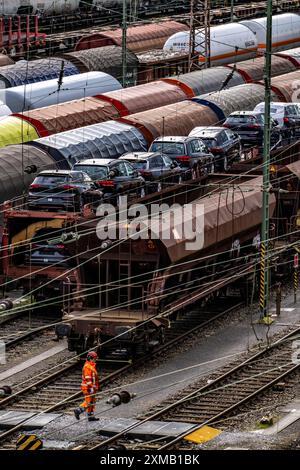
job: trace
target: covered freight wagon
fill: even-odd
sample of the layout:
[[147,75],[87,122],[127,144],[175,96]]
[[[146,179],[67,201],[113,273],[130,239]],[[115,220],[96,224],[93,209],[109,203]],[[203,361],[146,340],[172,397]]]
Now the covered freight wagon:
[[214,111],[208,107],[200,105],[191,101],[186,100],[178,103],[160,107],[155,109],[130,115],[119,119],[124,122],[141,130],[149,145],[156,138],[162,135],[170,135],[187,136],[192,129],[197,126],[207,126],[217,124],[218,118]]
[[[27,111],[22,114],[15,114],[15,116],[33,125],[38,132],[38,137],[43,137],[102,122],[113,120],[119,117],[119,113],[115,107],[109,102],[103,101],[94,97],[87,98],[73,101]],[[0,140],[3,131],[0,124]]]
[[30,143],[33,146],[43,150],[55,160],[65,164],[67,167],[71,166],[79,160],[91,158],[117,158],[126,152],[142,150],[147,150],[147,144],[141,132],[133,126],[127,125],[112,120],[107,122],[88,126],[65,132],[48,137],[42,138]]
[[170,84],[163,81],[157,81],[133,87],[106,93],[99,97],[99,99],[111,102],[119,112],[121,116],[135,113],[178,102],[186,99],[187,95],[180,87],[175,84]]
[[16,144],[22,143],[37,139],[40,137],[36,129],[32,124],[17,117],[11,116],[7,116],[0,119],[0,147],[3,147],[7,145]]
[[29,110],[38,108],[95,95],[122,88],[120,84],[114,77],[102,72],[89,72],[64,78],[60,87],[56,79],[48,80],[43,82],[26,85],[0,90],[0,97],[14,113],[18,113]]
[[[244,84],[230,89],[208,94],[201,95],[191,99],[202,105],[208,106],[215,112],[219,119],[219,121],[222,121],[234,111],[253,110],[255,106],[264,100],[265,91],[262,84]],[[272,91],[271,96],[271,100],[276,101],[281,100]]]
[[[185,94],[179,87],[160,81],[147,84],[114,91],[93,97],[68,102],[28,111],[21,114],[15,113],[15,119],[18,118],[20,128],[22,120],[27,121],[32,128],[36,130],[38,134],[34,139],[74,129],[116,119],[122,116],[157,107],[163,104],[175,103],[187,99]],[[7,137],[6,132],[5,120],[0,125],[0,141],[7,144],[26,142],[33,139],[28,139],[28,133],[9,134]],[[8,138],[12,139],[11,143]]]
[[[300,47],[296,47],[298,48],[294,48],[283,51],[276,53],[276,56],[285,57],[289,59],[297,68],[300,67]],[[274,57],[273,55],[272,59],[272,61]]]
[[274,93],[279,97],[279,101],[294,102],[300,102],[300,69],[290,73],[282,76],[275,77],[271,79],[271,87]]
[[[109,74],[120,80],[122,77],[122,47],[114,45],[94,48],[92,49],[80,50],[62,54],[61,57],[62,57],[71,62],[78,68],[80,72],[97,71],[101,71]],[[126,50],[126,79],[125,81],[127,86],[131,86],[136,84],[138,71],[139,62],[136,56],[133,52]]]
[[[252,82],[262,80],[264,75],[264,67],[265,57],[256,57],[255,59],[240,62],[233,64],[229,64],[227,67],[235,70],[243,77],[245,82]],[[271,63],[271,76],[276,77],[274,76],[283,75],[293,71],[297,69],[296,65],[290,61],[288,57],[284,57],[273,55]]]
[[178,85],[185,89],[189,97],[192,97],[201,94],[219,90],[224,86],[228,88],[246,83],[241,75],[233,70],[232,74],[226,67],[216,67],[195,71],[176,77],[167,77],[162,80]]
[[0,149],[0,203],[22,194],[22,192],[27,190],[32,181],[36,177],[36,173],[29,174],[24,171],[28,165],[35,165],[37,169],[37,172],[58,167],[58,163],[53,160],[52,157],[41,149],[29,146],[15,145],[11,145]]
[[29,62],[25,61],[21,61],[11,65],[4,66],[0,68],[0,89],[15,87],[21,85],[53,79],[58,78],[62,72],[63,77],[79,74],[79,71],[73,63],[69,61],[57,58],[51,58],[47,59],[41,59]]
[[[175,21],[163,21],[165,22],[145,24],[136,26],[131,26],[127,28],[127,38],[126,43],[127,47],[130,51],[137,52],[153,49],[161,49],[169,36],[179,31],[187,31],[188,27],[185,25]],[[76,51],[84,49],[89,49],[111,45],[122,46],[122,29],[119,28],[114,30],[97,33],[89,34],[80,38],[75,47]]]

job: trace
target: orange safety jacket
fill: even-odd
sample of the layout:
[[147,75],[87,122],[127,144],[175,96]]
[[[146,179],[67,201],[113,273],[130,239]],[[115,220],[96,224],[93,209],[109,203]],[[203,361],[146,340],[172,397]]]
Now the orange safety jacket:
[[91,361],[86,361],[83,368],[82,373],[82,380],[81,387],[86,390],[90,390],[92,392],[98,390],[99,386],[99,378],[98,373],[96,367],[96,363]]

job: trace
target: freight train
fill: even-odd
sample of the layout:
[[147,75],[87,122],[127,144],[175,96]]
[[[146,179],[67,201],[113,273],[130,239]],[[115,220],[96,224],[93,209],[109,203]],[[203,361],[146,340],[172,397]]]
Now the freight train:
[[[47,17],[48,16],[64,15],[77,12],[88,11],[95,11],[95,12],[103,10],[104,14],[111,9],[121,11],[122,5],[122,0],[9,0],[0,0],[0,14],[8,16],[9,15],[36,14]],[[153,10],[161,11],[160,8],[165,11],[169,3],[165,0],[151,0],[151,2],[144,0],[140,0],[136,2],[137,12],[144,12],[148,10],[153,14]],[[189,3],[183,0],[177,1],[177,9],[181,8],[188,7]],[[169,6],[168,9],[176,9]]]
[[[7,16],[30,14],[37,14],[45,17],[90,11],[95,12],[102,10],[104,14],[116,10],[120,12],[122,8],[122,0],[9,0],[0,0],[0,15]],[[135,7],[135,14],[154,14],[155,11],[159,12],[166,11],[189,11],[190,6],[190,2],[186,0],[180,0],[173,4],[165,0],[137,0]],[[211,7],[219,7],[222,3],[217,0],[212,0]],[[245,4],[245,0],[236,0],[235,5],[240,4]],[[273,3],[275,8],[283,2],[278,1]],[[297,0],[293,1],[291,6],[297,4]]]
[[[266,48],[266,17],[262,18],[247,20],[223,25],[215,26],[210,29],[210,62],[214,65],[220,65],[249,58],[254,57],[258,54],[263,54]],[[273,52],[299,46],[300,44],[300,17],[296,14],[287,13],[280,15],[276,15],[272,17],[272,48]],[[164,51],[183,52],[188,52],[190,41],[190,33],[186,31],[182,31],[174,34],[168,38],[164,46]],[[205,63],[204,50],[205,37],[201,30],[196,33],[196,50],[199,54],[199,63]]]
[[[249,83],[263,79],[263,70],[264,58],[260,57],[251,60],[229,65],[228,67],[216,67],[171,77],[137,86],[106,93],[100,95],[100,85],[96,96],[90,98],[86,97],[58,105],[56,96],[52,94],[57,104],[43,108],[33,109],[27,112],[17,113],[2,119],[0,125],[0,147],[12,144],[23,143],[43,137],[84,126],[116,119],[165,105],[182,101],[200,95],[220,90],[226,81],[226,89],[240,84]],[[0,83],[4,86],[23,82],[26,78],[28,82],[58,74],[61,67],[61,59],[55,59],[50,62],[47,58],[29,63],[30,67],[22,64],[11,67],[0,69]],[[296,71],[295,80],[299,79],[300,75],[296,72],[300,68],[299,49],[293,49],[280,56],[273,55],[271,73],[273,77],[284,74],[284,80],[291,88],[293,84],[290,73]],[[74,73],[78,71],[73,61],[73,54],[67,56],[71,59],[64,64],[66,72]],[[97,54],[104,49],[116,46],[109,46],[95,49],[92,57],[94,65],[101,61],[103,56]],[[76,56],[77,68],[81,62],[80,71],[85,71],[84,65],[90,61],[85,53],[83,57]],[[287,101],[291,101],[292,93],[281,94],[278,88],[277,98]],[[6,105],[1,111],[3,115],[12,113]],[[60,89],[60,100],[64,101],[62,95],[68,92]],[[74,97],[79,98],[80,88]],[[39,64],[39,70],[36,70],[35,63]],[[106,73],[113,71],[109,67]],[[38,101],[40,107],[44,101]],[[24,107],[23,96],[21,106]],[[86,53],[92,51],[81,51]]]
[[[109,93],[106,100],[88,99],[50,108],[46,111],[24,113],[23,125],[29,136],[33,136],[36,128],[38,133],[45,136],[22,145],[8,145],[0,149],[0,202],[21,195],[32,181],[35,174],[27,171],[29,166],[35,165],[36,171],[56,168],[67,169],[78,160],[86,158],[117,158],[125,152],[146,150],[154,139],[162,135],[188,135],[194,127],[221,124],[232,111],[241,110],[253,110],[256,105],[264,100],[264,82],[244,84],[217,92],[213,92],[206,85],[213,84],[211,76],[209,81],[205,80],[206,73],[210,74],[211,70],[200,72],[194,72],[181,79],[171,79],[166,82],[155,82],[142,89],[129,88],[120,92]],[[294,91],[293,86],[299,79],[300,71],[295,71],[272,79],[272,101],[293,101]],[[15,127],[20,121],[19,117],[15,116],[10,118],[5,129],[20,138],[20,127]],[[165,103],[171,103],[151,110],[151,104],[158,102],[163,91]],[[218,71],[219,77],[228,77],[222,68]],[[87,126],[76,127],[93,120],[98,122]],[[236,80],[243,79],[236,74]],[[8,139],[6,132],[2,139]],[[55,134],[57,130],[66,131]],[[184,94],[191,99],[185,99]],[[14,134],[13,129],[14,125],[16,130]]]

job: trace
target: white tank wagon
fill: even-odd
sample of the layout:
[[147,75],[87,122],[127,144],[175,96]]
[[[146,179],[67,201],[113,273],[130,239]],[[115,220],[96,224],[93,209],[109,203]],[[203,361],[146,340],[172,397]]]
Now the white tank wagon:
[[[300,46],[300,16],[296,14],[286,13],[287,14],[276,15],[272,17],[272,45],[273,51],[285,50],[290,48]],[[257,47],[259,52],[264,52],[266,48],[266,18],[260,18],[247,21],[247,20],[242,21],[239,23],[247,27],[255,34],[257,42]]]
[[[236,60],[244,60],[254,58],[257,52],[257,40],[255,35],[248,27],[237,23],[211,27],[210,47],[211,51],[211,63],[214,65],[220,65],[234,62]],[[167,40],[164,46],[164,50],[175,52],[189,52],[189,46],[190,36],[189,32],[181,32],[173,35]],[[198,32],[196,41],[199,45],[196,49],[200,53],[204,51],[203,45],[200,44],[204,41],[202,32]],[[199,61],[204,61],[204,57],[199,57]]]

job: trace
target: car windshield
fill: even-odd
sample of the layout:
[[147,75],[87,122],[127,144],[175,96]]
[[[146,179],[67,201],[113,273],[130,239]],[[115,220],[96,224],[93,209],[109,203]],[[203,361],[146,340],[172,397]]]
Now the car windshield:
[[286,106],[286,115],[299,115],[298,107],[294,105],[290,105]]
[[270,110],[271,114],[275,114],[279,113],[277,114],[281,113],[282,109],[283,108],[279,107],[271,106]]
[[36,178],[35,177],[34,184],[36,184],[59,185],[70,181],[71,179],[69,175],[63,175],[59,174],[57,175],[41,175]]
[[130,163],[134,166],[134,168],[138,170],[142,170],[146,169],[147,165],[147,162],[143,161],[135,161]]
[[183,143],[175,142],[164,142],[158,141],[153,143],[151,146],[151,151],[156,152],[162,152],[169,155],[184,155],[185,153],[185,148]]
[[256,122],[256,118],[254,116],[250,115],[238,115],[234,116],[231,116],[228,118],[228,122],[239,123],[247,123]]
[[102,179],[107,177],[108,173],[108,171],[107,166],[97,165],[76,165],[76,170],[84,172],[94,180],[97,179]]
[[211,148],[217,146],[217,140],[215,138],[205,137],[206,138],[202,138],[208,148]]

